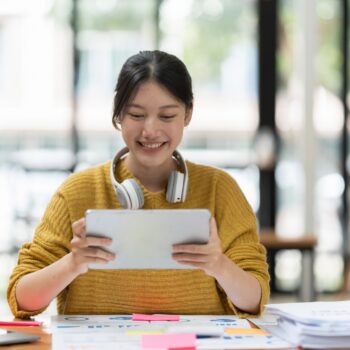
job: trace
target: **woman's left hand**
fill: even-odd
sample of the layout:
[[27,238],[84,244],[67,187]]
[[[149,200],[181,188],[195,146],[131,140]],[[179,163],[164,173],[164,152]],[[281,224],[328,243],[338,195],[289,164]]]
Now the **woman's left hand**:
[[209,275],[215,278],[220,272],[225,256],[222,252],[220,238],[219,239],[216,223],[213,216],[210,220],[210,228],[209,239],[207,244],[178,244],[173,246],[173,253],[172,255],[174,260],[181,264],[193,266],[199,268],[203,270]]

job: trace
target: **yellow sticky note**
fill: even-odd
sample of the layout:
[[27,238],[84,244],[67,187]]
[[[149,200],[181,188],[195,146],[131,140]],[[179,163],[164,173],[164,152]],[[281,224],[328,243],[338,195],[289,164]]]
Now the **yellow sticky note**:
[[138,336],[152,334],[150,335],[155,335],[164,334],[164,330],[145,330],[136,329],[132,330],[129,330],[125,332],[126,335],[133,336]]
[[264,330],[256,328],[240,328],[229,327],[225,328],[225,334],[230,335],[263,335],[270,334],[270,333]]

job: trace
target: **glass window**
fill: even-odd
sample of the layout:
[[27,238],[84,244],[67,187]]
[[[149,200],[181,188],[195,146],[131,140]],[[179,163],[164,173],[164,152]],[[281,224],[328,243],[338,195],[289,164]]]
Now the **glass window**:
[[188,145],[212,148],[233,148],[238,147],[245,148],[249,146],[258,124],[257,91],[257,57],[256,14],[255,1],[207,0],[203,1],[195,0],[190,1],[166,0],[162,2],[160,26],[161,36],[160,48],[175,54],[183,59],[192,75],[194,83],[195,99],[194,117],[189,127],[188,138]]
[[[79,6],[78,37],[77,37],[80,60],[78,97],[78,127],[82,137],[94,137],[93,134],[106,134],[110,137],[117,137],[111,122],[113,93],[121,66],[127,58],[141,50],[154,48],[155,25],[154,21],[155,1],[151,0],[134,1],[120,0],[97,1],[93,0],[83,0],[78,2]],[[106,146],[103,142],[101,146]]]
[[[316,261],[316,269],[317,285],[320,290],[336,290],[340,285],[342,265],[338,263],[342,244],[342,235],[340,218],[341,208],[341,197],[344,190],[344,182],[341,174],[340,159],[340,146],[341,132],[344,121],[340,97],[341,75],[341,57],[340,38],[341,32],[340,3],[327,0],[317,0],[317,32],[314,105],[314,125],[316,132],[317,146],[315,197],[315,233],[318,238],[318,253]],[[280,5],[280,47],[278,57],[278,65],[280,82],[277,100],[276,122],[281,139],[282,147],[276,173],[279,197],[279,206],[277,216],[277,230],[283,234],[293,236],[304,235],[303,210],[305,192],[303,186],[304,178],[302,166],[302,155],[300,151],[300,137],[303,126],[300,110],[300,101],[298,91],[299,82],[296,73],[296,58],[297,14],[297,2],[290,0],[281,0]],[[323,274],[326,260],[332,266],[333,272],[337,277],[330,279]],[[292,255],[285,255],[285,259],[292,259]]]
[[0,93],[0,130],[4,131],[33,130],[62,132],[70,129],[71,115],[70,107],[71,75],[71,57],[69,29],[66,24],[58,21],[52,16],[53,6],[53,1],[36,1],[30,6],[23,5],[18,8],[9,6],[0,5],[0,11],[3,15],[0,22],[0,67],[1,72]]

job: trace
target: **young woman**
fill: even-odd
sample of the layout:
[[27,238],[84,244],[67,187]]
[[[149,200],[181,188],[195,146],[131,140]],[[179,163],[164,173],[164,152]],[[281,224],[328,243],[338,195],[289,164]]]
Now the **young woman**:
[[[58,297],[58,313],[63,314],[126,314],[135,313],[218,314],[259,314],[269,297],[269,280],[265,251],[259,242],[255,216],[240,189],[231,176],[219,169],[186,161],[188,185],[184,186],[182,201],[173,200],[168,189],[172,172],[181,170],[181,158],[175,151],[181,141],[184,128],[192,121],[193,99],[191,78],[184,64],[175,56],[159,51],[144,51],[129,58],[123,66],[118,79],[114,101],[113,125],[120,130],[127,147],[112,161],[71,175],[56,192],[48,206],[32,242],[24,244],[19,253],[19,259],[10,279],[8,290],[8,301],[14,316],[24,318],[42,312],[54,298]],[[88,270],[88,263],[106,263],[118,257],[104,250],[111,242],[108,238],[86,237],[84,216],[87,209],[122,209],[123,207],[151,209],[207,208],[211,213],[209,242],[205,245],[178,245],[173,247],[173,258],[178,262],[198,269],[170,270]]]

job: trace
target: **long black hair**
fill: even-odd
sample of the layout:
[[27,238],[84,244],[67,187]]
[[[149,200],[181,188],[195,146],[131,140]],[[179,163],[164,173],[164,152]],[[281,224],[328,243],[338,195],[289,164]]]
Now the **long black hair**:
[[150,81],[154,81],[164,87],[178,100],[185,104],[186,108],[193,108],[193,102],[192,79],[185,65],[180,59],[173,55],[158,50],[152,51],[140,51],[139,53],[128,58],[124,64],[120,72],[115,90],[112,120],[113,125],[118,129],[118,124],[121,120],[122,115],[125,105],[133,98],[141,84]]

